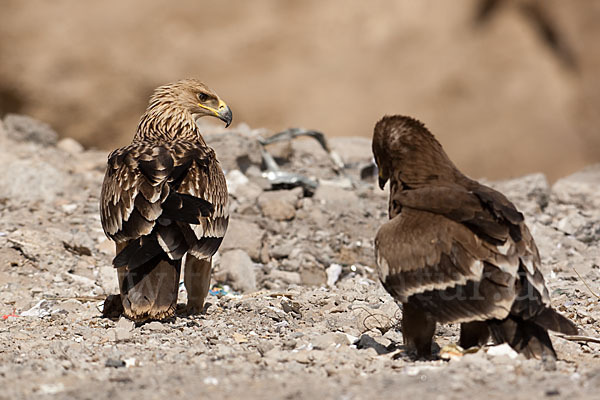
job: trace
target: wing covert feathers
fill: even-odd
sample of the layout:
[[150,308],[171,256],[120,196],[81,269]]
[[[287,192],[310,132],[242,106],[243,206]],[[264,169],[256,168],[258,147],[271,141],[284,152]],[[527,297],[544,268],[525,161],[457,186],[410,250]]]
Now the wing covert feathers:
[[178,141],[166,142],[150,142],[140,141],[110,153],[101,195],[101,221],[105,233],[116,242],[128,242],[127,246],[113,260],[115,267],[126,265],[134,269],[160,254],[165,254],[170,260],[178,260],[188,251],[193,251],[197,257],[206,258],[214,255],[227,229],[228,217],[228,195],[224,176],[212,149],[199,142]]

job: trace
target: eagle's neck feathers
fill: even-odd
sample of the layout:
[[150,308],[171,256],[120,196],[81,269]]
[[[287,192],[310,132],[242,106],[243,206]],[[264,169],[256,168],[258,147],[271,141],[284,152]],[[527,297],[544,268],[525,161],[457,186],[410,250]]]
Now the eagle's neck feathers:
[[189,111],[170,102],[151,102],[148,108],[141,118],[136,133],[134,137],[134,141],[147,140],[182,140],[199,141],[204,142],[199,129],[192,115]]

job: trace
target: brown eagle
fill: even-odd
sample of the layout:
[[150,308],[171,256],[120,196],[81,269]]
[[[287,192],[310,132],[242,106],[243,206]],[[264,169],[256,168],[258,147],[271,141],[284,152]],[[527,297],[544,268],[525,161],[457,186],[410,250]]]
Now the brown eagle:
[[160,320],[173,316],[176,307],[182,259],[185,255],[184,283],[188,292],[188,311],[202,311],[210,282],[212,257],[220,245],[228,225],[228,195],[225,177],[213,150],[205,142],[196,123],[197,119],[204,116],[213,116],[223,120],[228,127],[232,120],[231,110],[211,89],[195,79],[188,79],[157,88],[151,98],[146,111],[142,116],[131,144],[110,153],[101,193],[100,206],[101,221],[105,234],[116,243],[116,255],[112,264],[117,268],[121,299],[125,316],[136,321],[152,319]]
[[522,215],[504,195],[463,175],[450,160],[440,144],[421,122],[406,116],[386,116],[375,125],[372,148],[379,171],[379,184],[381,188],[390,180],[389,220],[377,231],[375,249],[379,277],[385,288],[395,299],[403,304],[402,332],[407,349],[421,357],[429,357],[436,323],[461,323],[460,345],[464,348],[485,344],[490,334],[496,343],[506,343],[529,358],[555,359],[556,355],[546,330],[576,335],[578,328],[551,308],[549,295],[540,268],[539,253]]

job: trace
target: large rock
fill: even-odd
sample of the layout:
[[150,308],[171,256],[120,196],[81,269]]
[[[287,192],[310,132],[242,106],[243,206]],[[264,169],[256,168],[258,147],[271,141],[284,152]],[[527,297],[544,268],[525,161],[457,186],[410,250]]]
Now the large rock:
[[230,131],[205,136],[207,144],[213,148],[222,167],[226,171],[238,169],[244,172],[251,166],[260,166],[262,162],[261,149],[257,139],[249,133],[244,134],[240,132]]
[[598,194],[600,187],[600,164],[596,164],[559,180],[553,185],[552,190],[560,202],[575,204],[587,209],[600,209],[600,197]]
[[255,223],[240,219],[232,218],[229,223],[228,229],[220,249],[221,252],[234,249],[239,249],[243,250],[255,261],[260,261],[260,253],[265,232]]
[[229,284],[234,290],[245,292],[252,292],[257,290],[256,278],[255,273],[255,268],[254,264],[246,252],[238,249],[225,252],[221,255],[218,271],[214,276],[215,280]]
[[45,146],[56,145],[58,138],[58,134],[47,124],[25,115],[9,114],[4,119],[5,130],[10,138],[16,141],[28,141],[37,143]]
[[292,190],[280,190],[263,192],[258,199],[258,204],[262,213],[265,217],[280,221],[292,220],[296,214],[296,208],[298,201],[302,195],[302,188],[299,187]]
[[69,185],[68,175],[58,169],[54,166],[43,161],[34,159],[19,159],[2,165],[2,173],[0,177],[0,197],[9,198],[19,202],[28,203],[39,201],[50,202],[65,194]]

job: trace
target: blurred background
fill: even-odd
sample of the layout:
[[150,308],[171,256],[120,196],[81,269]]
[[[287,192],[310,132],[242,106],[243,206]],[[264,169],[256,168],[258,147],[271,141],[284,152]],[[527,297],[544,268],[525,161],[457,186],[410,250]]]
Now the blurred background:
[[404,113],[423,120],[442,143],[456,164],[471,176],[496,179],[543,171],[553,180],[600,160],[600,2],[585,0],[404,0],[336,1],[231,0],[227,1],[181,0],[171,2],[154,0],[106,0],[99,2],[72,0],[0,0],[0,114],[25,113],[49,123],[60,135],[74,137],[84,145],[108,150],[129,142],[154,87],[185,77],[196,77],[207,83],[233,108],[235,123],[245,122],[253,128],[266,128],[274,132],[294,126],[319,130],[330,136],[371,136],[374,124],[383,114]]

